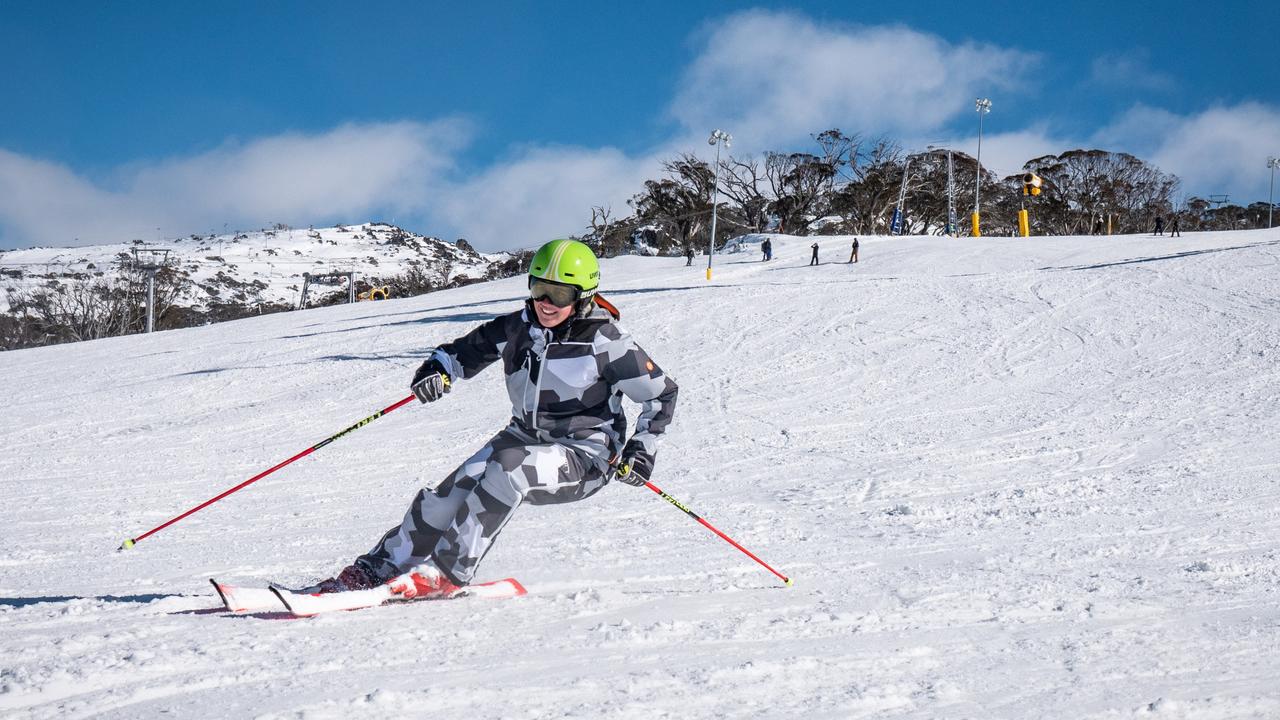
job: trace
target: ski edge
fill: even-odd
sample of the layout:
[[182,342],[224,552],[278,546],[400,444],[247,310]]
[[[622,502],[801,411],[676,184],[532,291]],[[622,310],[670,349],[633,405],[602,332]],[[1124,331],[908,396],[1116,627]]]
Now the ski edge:
[[297,617],[311,617],[330,612],[357,610],[380,606],[390,601],[401,600],[407,602],[422,600],[430,601],[469,597],[492,599],[512,598],[527,595],[527,590],[516,578],[506,578],[499,580],[465,586],[445,597],[406,599],[394,594],[387,585],[369,589],[325,594],[301,593],[273,584],[268,587],[286,610]]

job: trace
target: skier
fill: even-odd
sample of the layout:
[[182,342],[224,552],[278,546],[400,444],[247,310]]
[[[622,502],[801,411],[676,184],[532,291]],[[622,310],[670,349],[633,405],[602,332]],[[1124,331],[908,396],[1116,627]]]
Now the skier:
[[767,238],[762,242],[763,261],[768,261],[772,259],[772,244],[771,239]]
[[686,248],[686,255],[687,261],[686,266],[691,266],[696,253],[691,245]]
[[858,263],[859,240],[855,237],[852,242],[852,249],[851,254],[850,263]]
[[811,266],[820,264],[818,255],[819,251],[819,246],[817,242],[811,244],[812,254],[810,265]]
[[1160,215],[1155,218],[1155,224],[1154,231],[1153,235],[1163,236],[1164,220]]
[[1175,215],[1172,218],[1170,233],[1170,237],[1180,237],[1180,221],[1179,216]]
[[[532,258],[528,274],[529,296],[522,309],[490,320],[458,339],[435,348],[414,375],[410,386],[421,402],[433,402],[495,361],[502,363],[514,412],[509,424],[437,486],[417,493],[401,523],[390,529],[374,547],[336,575],[305,591],[319,593],[364,589],[399,580],[413,582],[419,597],[444,597],[473,580],[479,563],[522,501],[535,505],[571,502],[589,497],[613,480],[642,487],[653,471],[657,440],[672,420],[678,388],[616,322],[617,310],[597,294],[600,275],[598,261],[589,247],[577,241],[558,239],[543,245]],[[627,440],[622,395],[641,405],[634,434]]]

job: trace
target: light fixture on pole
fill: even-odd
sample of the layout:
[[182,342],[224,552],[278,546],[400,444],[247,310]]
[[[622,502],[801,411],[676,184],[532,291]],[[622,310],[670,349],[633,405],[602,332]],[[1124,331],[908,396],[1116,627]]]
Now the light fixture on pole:
[[1268,210],[1268,229],[1272,228],[1273,213],[1274,205],[1274,180],[1276,167],[1280,167],[1280,158],[1276,157],[1269,157],[1267,161],[1267,167],[1271,170],[1270,177],[1270,185]]
[[718,191],[718,171],[720,163],[720,146],[729,147],[732,139],[731,135],[719,129],[715,129],[708,139],[708,144],[716,146],[716,157],[714,169],[713,212],[708,258],[708,265],[705,278],[710,281],[712,277],[712,263],[714,255],[717,219]]
[[989,98],[979,98],[974,101],[979,118],[978,147],[976,159],[977,166],[975,184],[975,200],[972,218],[972,236],[977,237],[981,236],[980,227],[980,197],[981,165],[980,161],[983,121],[983,116],[990,112],[992,103]]

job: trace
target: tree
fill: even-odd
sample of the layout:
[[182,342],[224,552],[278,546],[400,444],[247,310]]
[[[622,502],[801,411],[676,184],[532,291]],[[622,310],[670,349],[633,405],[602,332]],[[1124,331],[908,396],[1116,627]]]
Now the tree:
[[831,210],[843,218],[838,231],[864,234],[887,232],[891,211],[896,202],[902,176],[903,154],[899,145],[885,136],[876,140],[867,154],[854,166],[853,179],[831,195]]
[[798,235],[806,235],[809,227],[827,205],[827,190],[836,171],[828,160],[806,153],[770,153],[766,156],[765,171],[774,200],[769,204],[769,211],[778,218],[780,231]]
[[1166,216],[1172,212],[1172,197],[1181,182],[1176,176],[1168,174],[1132,155],[1096,149],[1089,150],[1075,149],[1056,156],[1048,155],[1028,161],[1023,168],[1040,176],[1045,181],[1041,198],[1036,201],[1036,216],[1045,226],[1045,231],[1054,234],[1087,234],[1098,219],[1110,214],[1118,232],[1140,232],[1148,230],[1157,216]]
[[660,252],[669,253],[674,246],[681,251],[694,245],[698,236],[708,229],[711,218],[711,198],[714,176],[712,168],[705,162],[688,153],[683,153],[675,160],[665,162],[663,166],[668,178],[646,181],[644,190],[630,201],[642,225],[652,223],[662,230],[657,239]]
[[740,229],[750,232],[763,232],[768,225],[770,200],[765,196],[762,186],[766,178],[758,161],[752,158],[742,160],[731,158],[721,162],[720,181],[720,192],[726,199],[725,206],[722,211],[727,219],[726,228],[733,226],[735,218],[740,218]]

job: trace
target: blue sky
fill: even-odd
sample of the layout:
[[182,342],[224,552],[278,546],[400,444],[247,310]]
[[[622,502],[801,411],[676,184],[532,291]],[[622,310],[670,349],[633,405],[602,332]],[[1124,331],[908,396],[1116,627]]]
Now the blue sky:
[[0,86],[8,107],[0,127],[0,247],[88,244],[262,227],[275,221],[298,225],[384,220],[448,239],[466,237],[485,250],[524,246],[585,229],[592,205],[610,206],[617,217],[663,159],[681,151],[706,152],[705,135],[716,126],[735,134],[734,153],[809,148],[811,135],[834,126],[871,137],[889,133],[909,148],[934,143],[975,151],[974,96],[989,96],[994,106],[984,125],[983,162],[991,170],[1009,174],[1037,155],[1085,146],[1132,152],[1183,178],[1183,195],[1225,193],[1243,203],[1268,199],[1266,156],[1280,154],[1280,13],[1265,3],[1165,3],[1157,10],[1125,2],[1019,3],[513,3],[463,10],[455,3],[376,3],[358,11],[348,3],[22,3],[0,0]]

